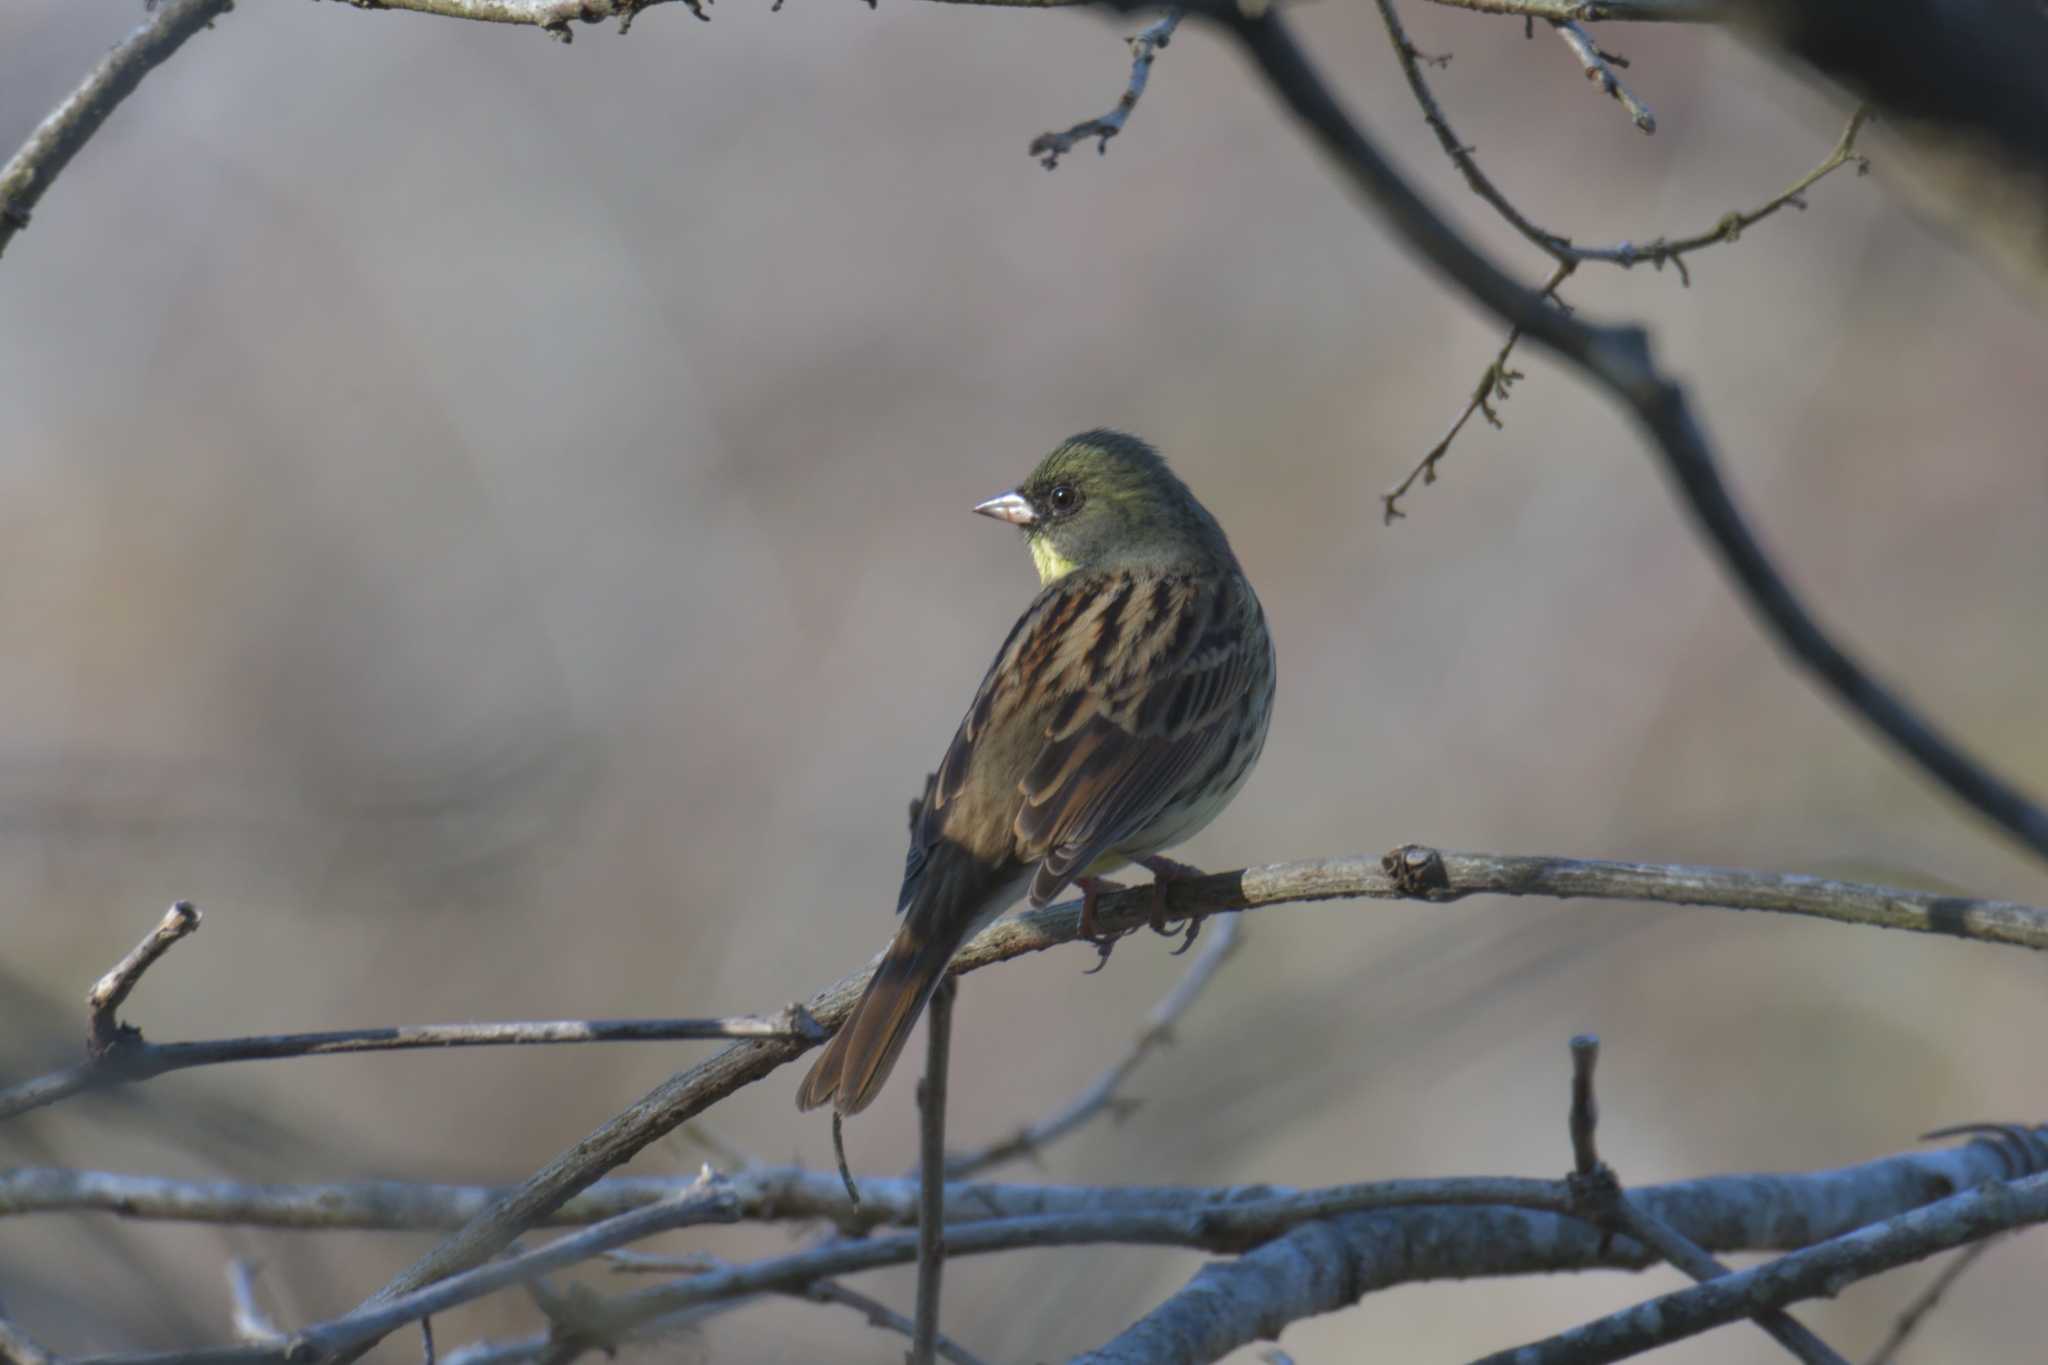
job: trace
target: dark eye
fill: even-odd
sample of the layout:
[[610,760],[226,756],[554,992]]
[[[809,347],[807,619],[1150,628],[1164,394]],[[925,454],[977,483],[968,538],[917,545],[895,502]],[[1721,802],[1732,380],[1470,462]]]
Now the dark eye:
[[1056,513],[1070,512],[1079,505],[1080,497],[1078,490],[1069,484],[1062,483],[1054,486],[1047,495],[1049,507]]

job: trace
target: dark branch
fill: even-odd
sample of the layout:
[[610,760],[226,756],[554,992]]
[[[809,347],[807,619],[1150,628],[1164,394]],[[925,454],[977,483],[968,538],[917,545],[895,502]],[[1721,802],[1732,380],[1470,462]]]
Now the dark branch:
[[945,1252],[946,1110],[952,1016],[957,990],[955,978],[943,975],[929,1002],[926,1019],[928,1043],[926,1070],[919,1088],[921,1163],[915,1313],[910,1365],[933,1365],[939,1333],[939,1314]]
[[1778,642],[1855,713],[1962,800],[2041,856],[2048,859],[2048,812],[1954,744],[1834,643],[1781,576],[1736,506],[1682,388],[1656,368],[1646,334],[1638,327],[1591,325],[1561,312],[1502,272],[1424,202],[1339,106],[1276,9],[1251,19],[1226,0],[1205,0],[1200,9],[1239,39],[1273,89],[1308,129],[1359,194],[1421,255],[1463,288],[1477,302],[1564,357],[1628,408],[1653,441],[1688,508]]

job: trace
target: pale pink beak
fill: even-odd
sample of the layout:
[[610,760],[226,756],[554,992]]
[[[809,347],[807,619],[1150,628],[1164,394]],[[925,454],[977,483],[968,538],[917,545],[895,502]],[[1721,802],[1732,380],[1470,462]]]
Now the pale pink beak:
[[1002,494],[976,505],[972,510],[979,514],[1020,526],[1031,526],[1038,519],[1028,500],[1019,493],[1013,490]]

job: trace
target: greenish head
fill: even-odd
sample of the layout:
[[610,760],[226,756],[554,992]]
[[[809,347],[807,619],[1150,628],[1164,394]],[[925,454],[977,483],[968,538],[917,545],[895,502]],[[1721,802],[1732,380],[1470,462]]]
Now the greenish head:
[[1149,445],[1134,436],[1100,429],[1073,436],[1044,458],[1027,479],[1011,491],[978,505],[974,510],[1021,527],[1043,584],[1074,571],[1124,566],[1199,567],[1235,562],[1220,526]]

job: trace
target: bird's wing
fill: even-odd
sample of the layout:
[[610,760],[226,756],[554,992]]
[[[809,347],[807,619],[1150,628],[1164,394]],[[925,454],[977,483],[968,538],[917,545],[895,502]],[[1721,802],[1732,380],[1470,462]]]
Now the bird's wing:
[[927,792],[912,853],[945,834],[948,815],[974,780],[1014,784],[1015,812],[1006,831],[1011,859],[1039,863],[1031,888],[1032,902],[1043,905],[1105,852],[1139,838],[1189,792],[1201,792],[1225,779],[1253,722],[1270,656],[1259,605],[1240,575],[1228,572],[1194,575],[1126,572],[1069,576],[1048,588],[1012,629]]

